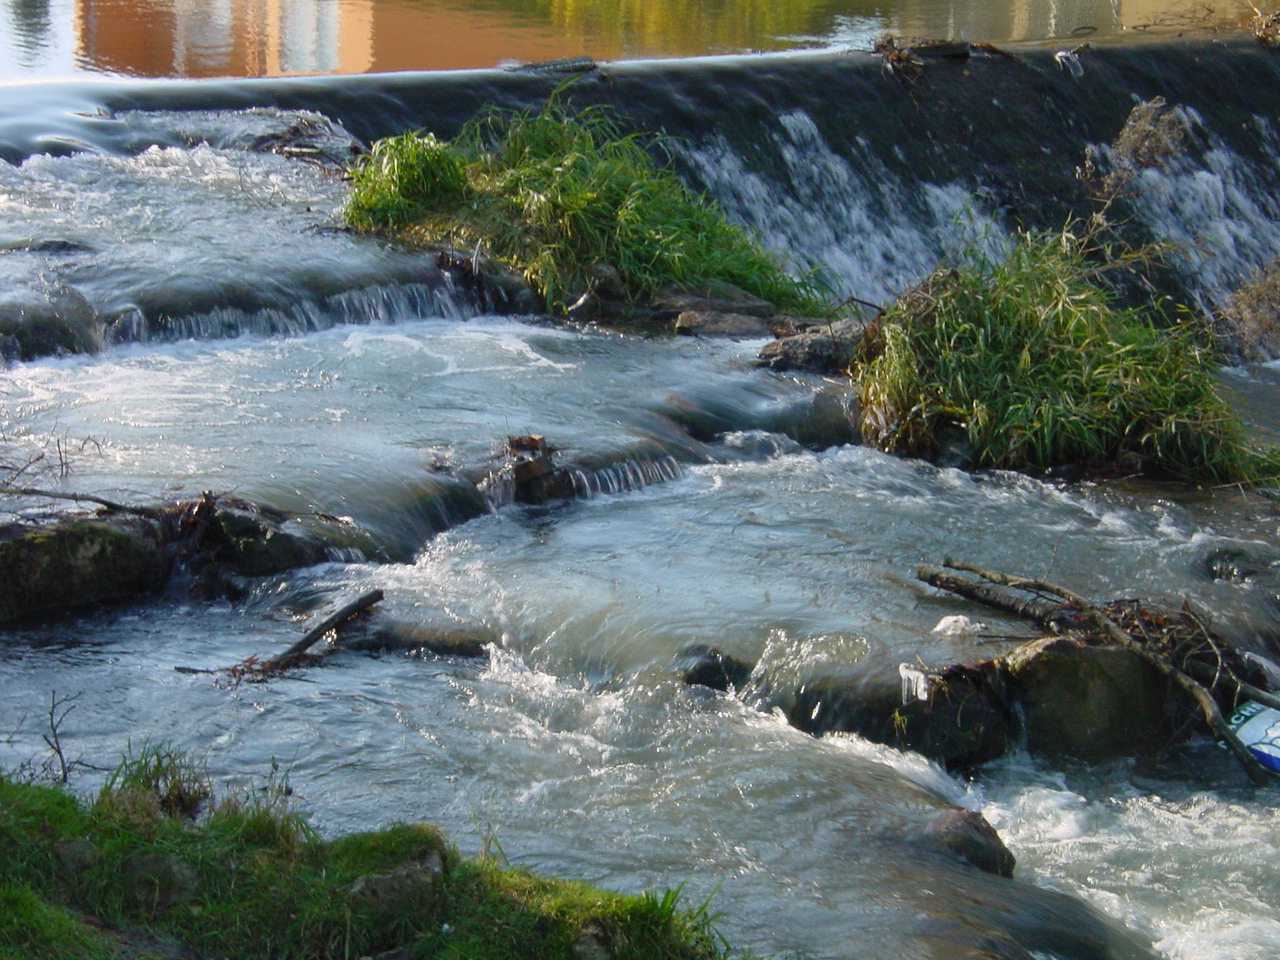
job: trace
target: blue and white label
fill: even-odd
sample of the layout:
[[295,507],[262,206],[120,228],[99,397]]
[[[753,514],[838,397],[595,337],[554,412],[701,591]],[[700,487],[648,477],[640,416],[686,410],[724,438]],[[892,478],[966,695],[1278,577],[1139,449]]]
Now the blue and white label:
[[1280,711],[1249,700],[1233,714],[1228,723],[1231,728],[1262,765],[1274,771],[1280,772]]

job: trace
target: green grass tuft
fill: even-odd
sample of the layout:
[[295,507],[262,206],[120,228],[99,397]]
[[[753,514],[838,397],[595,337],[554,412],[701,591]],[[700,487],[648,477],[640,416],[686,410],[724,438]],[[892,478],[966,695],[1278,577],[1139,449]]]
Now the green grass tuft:
[[1085,242],[1069,230],[1048,234],[1020,234],[1003,260],[972,252],[958,265],[941,268],[904,296],[886,313],[853,370],[863,406],[862,423],[865,442],[882,450],[929,458],[960,449],[969,466],[1039,471],[1066,464],[1109,466],[1191,480],[1258,482],[1275,478],[1280,461],[1275,453],[1257,453],[1249,446],[1241,423],[1219,394],[1214,356],[1203,327],[1189,324],[1160,329],[1147,312],[1117,308],[1094,279],[1098,268],[1085,257]]
[[379,142],[352,170],[353,188],[345,213],[348,224],[360,230],[386,230],[422,242],[471,250],[478,245],[491,257],[522,274],[553,309],[563,309],[590,287],[588,269],[600,263],[617,268],[633,299],[647,298],[667,284],[702,285],[719,281],[732,283],[787,310],[811,314],[830,312],[812,276],[798,280],[788,274],[785,263],[742,228],[730,224],[712,202],[694,195],[673,172],[652,159],[664,148],[661,140],[623,133],[611,115],[598,107],[571,114],[554,97],[540,111],[518,113],[490,110],[471,120],[455,140],[443,145],[430,134],[407,134]]
[[115,954],[110,945],[100,934],[59,907],[46,902],[28,886],[0,884],[0,960],[107,960]]
[[348,224],[362,230],[374,230],[394,227],[417,219],[430,209],[457,205],[467,195],[468,183],[462,159],[457,152],[430,135],[407,134],[378,141],[351,169],[353,189],[345,210]]
[[[241,798],[213,798],[202,773],[172,751],[150,749],[126,760],[92,801],[80,801],[62,789],[0,778],[0,960],[97,960],[118,955],[116,946],[76,918],[76,910],[113,929],[181,943],[205,956],[295,960],[372,956],[398,948],[417,960],[510,960],[578,960],[594,944],[606,946],[618,960],[720,960],[727,955],[704,907],[688,911],[678,904],[678,892],[632,896],[503,868],[489,860],[463,860],[430,825],[400,825],[325,842],[287,802],[287,789],[273,775],[266,789]],[[407,870],[416,878],[406,892],[354,896],[352,886],[359,878]],[[443,863],[439,880],[420,880],[420,864]],[[175,796],[201,796],[194,818],[188,805],[165,802]],[[185,877],[154,881],[156,867]]]

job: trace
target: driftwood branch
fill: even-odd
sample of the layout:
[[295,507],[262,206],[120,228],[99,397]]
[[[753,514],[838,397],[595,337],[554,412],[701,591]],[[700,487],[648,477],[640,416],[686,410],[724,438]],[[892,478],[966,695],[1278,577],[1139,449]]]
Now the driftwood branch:
[[352,616],[370,607],[384,599],[384,590],[374,589],[345,604],[306,633],[302,638],[277,657],[267,661],[268,664],[286,658],[294,657],[306,651],[330,631],[336,628]]
[[943,563],[947,568],[972,573],[993,584],[1059,597],[1076,607],[1084,619],[1115,643],[1131,651],[1155,668],[1195,701],[1205,721],[1216,736],[1224,741],[1255,785],[1273,782],[1273,774],[1262,765],[1227,724],[1216,702],[1203,686],[1164,657],[1153,652],[1130,636],[1100,609],[1080,595],[1047,581],[1005,574],[948,558]]
[[979,583],[949,573],[938,567],[930,565],[919,565],[916,574],[918,579],[932,586],[951,592],[989,607],[1036,621],[1046,628],[1052,628],[1055,622],[1061,615],[1061,604],[1035,598],[1024,598],[989,584]]
[[304,636],[282,653],[266,660],[259,660],[256,654],[224,671],[202,669],[183,666],[174,666],[177,672],[188,674],[229,673],[237,685],[244,679],[264,680],[297,664],[307,650],[332,630],[336,629],[352,616],[365,610],[384,599],[384,591],[379,588],[365,593],[346,603],[308,631]]
[[0,486],[0,495],[19,496],[32,496],[80,502],[90,502],[98,504],[113,512],[117,512],[157,519],[163,516],[162,511],[156,508],[130,506],[92,495],[71,493],[64,493],[24,487]]

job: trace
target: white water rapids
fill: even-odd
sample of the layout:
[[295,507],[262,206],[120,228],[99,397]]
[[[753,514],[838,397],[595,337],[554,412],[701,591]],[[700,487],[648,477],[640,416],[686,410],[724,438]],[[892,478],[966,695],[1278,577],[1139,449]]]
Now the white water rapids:
[[[972,611],[913,582],[914,566],[953,554],[995,568],[1047,576],[1087,595],[1190,599],[1246,643],[1274,649],[1280,519],[1273,504],[1226,491],[1055,485],[1011,474],[972,475],[881,455],[855,445],[805,447],[821,406],[848,402],[841,385],[753,370],[754,343],[640,338],[450,313],[353,317],[367,322],[275,338],[252,332],[231,339],[119,345],[101,354],[10,365],[0,393],[1,432],[32,447],[58,436],[73,452],[64,488],[142,502],[216,491],[349,516],[410,543],[412,563],[328,564],[260,582],[242,604],[195,602],[177,585],[164,597],[72,621],[7,630],[0,645],[0,764],[39,756],[50,692],[77,698],[62,731],[67,754],[107,767],[131,744],[167,742],[201,760],[224,787],[255,786],[277,761],[315,823],[330,833],[419,819],[436,823],[472,852],[493,836],[513,864],[633,891],[685,883],[692,903],[714,892],[722,930],[736,946],[779,958],[898,958],[951,956],[1007,931],[1035,957],[1078,957],[1036,931],[1076,922],[1046,890],[1074,894],[1154,943],[1169,960],[1269,960],[1280,953],[1279,797],[1244,787],[1214,748],[1156,765],[1051,766],[1017,755],[965,783],[918,758],[847,737],[809,738],[773,713],[766,691],[833,676],[895,674],[898,662],[944,663],[998,654],[1008,639],[930,634],[941,616]],[[283,275],[290,284],[311,268],[375,273],[398,255],[325,231],[299,234],[289,224],[329,222],[338,191],[318,174],[311,180],[279,159],[204,146],[121,157],[40,158],[4,174],[8,279],[97,277],[100,308],[151,283]],[[656,442],[683,464],[675,480],[548,507],[506,507],[433,537],[424,518],[435,468],[481,463],[508,434],[541,433],[569,456]],[[489,659],[480,663],[401,653],[333,653],[322,666],[264,685],[226,686],[172,667],[218,667],[285,648],[322,604],[376,586],[386,590],[385,610],[411,623],[465,625],[491,637]],[[1020,859],[1014,884],[945,863],[919,841],[929,819],[947,802],[983,811]],[[694,643],[714,646],[758,666],[739,697],[683,686],[675,662]],[[1258,420],[1274,409],[1280,387],[1267,373],[1231,379]],[[1215,549],[1260,557],[1250,580],[1214,581],[1206,562]],[[34,228],[50,224],[88,250],[51,255],[17,249]],[[930,260],[902,229],[898,261],[907,273]],[[285,216],[247,244],[245,233],[278,200]],[[1026,635],[1024,625],[986,617],[995,635]],[[940,225],[955,199],[943,186],[932,195]],[[174,225],[199,212],[202,232],[193,240]]]

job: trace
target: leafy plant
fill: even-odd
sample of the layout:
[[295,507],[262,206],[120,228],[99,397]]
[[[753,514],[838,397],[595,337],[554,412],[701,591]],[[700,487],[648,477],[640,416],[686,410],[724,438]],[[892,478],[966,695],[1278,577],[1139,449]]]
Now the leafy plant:
[[647,297],[668,283],[700,285],[722,281],[732,283],[783,308],[807,313],[828,312],[812,275],[798,280],[788,274],[785,263],[745,230],[729,223],[712,201],[694,195],[671,170],[653,160],[666,149],[662,139],[623,133],[611,114],[596,106],[572,113],[554,96],[541,110],[518,113],[489,109],[470,121],[453,141],[443,145],[430,134],[408,134],[379,142],[352,171],[353,189],[346,208],[347,223],[360,230],[383,229],[428,245],[452,245],[469,250],[477,247],[524,276],[552,307],[562,309],[591,287],[590,269],[604,263],[617,269],[632,298]]
[[945,265],[896,302],[869,338],[853,371],[861,398],[864,440],[882,450],[934,458],[945,451],[960,452],[970,466],[1040,471],[1064,464],[1106,465],[1197,480],[1258,482],[1280,473],[1280,456],[1255,452],[1247,442],[1242,424],[1218,393],[1214,358],[1205,328],[1189,322],[1161,328],[1147,311],[1118,308],[1095,280],[1099,267],[1085,255],[1093,238],[1066,228],[1055,233],[1019,233],[1003,259],[974,249],[953,265]]

